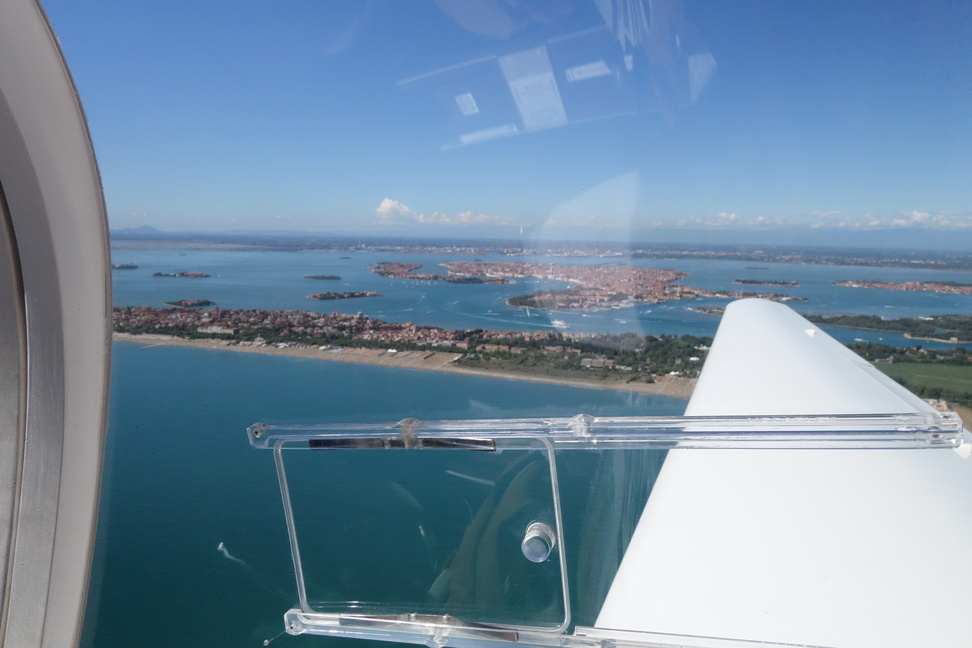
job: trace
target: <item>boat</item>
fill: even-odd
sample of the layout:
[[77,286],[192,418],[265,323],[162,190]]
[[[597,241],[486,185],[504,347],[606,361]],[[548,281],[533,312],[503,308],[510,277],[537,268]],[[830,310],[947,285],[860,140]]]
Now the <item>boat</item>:
[[558,329],[565,329],[569,328],[569,324],[562,320],[558,319],[554,319],[550,321],[551,326]]

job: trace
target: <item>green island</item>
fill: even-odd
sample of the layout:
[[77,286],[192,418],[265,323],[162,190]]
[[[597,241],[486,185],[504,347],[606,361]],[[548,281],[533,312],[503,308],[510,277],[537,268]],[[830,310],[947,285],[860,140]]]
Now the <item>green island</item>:
[[972,284],[962,283],[951,281],[936,281],[932,282],[914,281],[908,281],[901,283],[894,283],[879,281],[867,281],[846,280],[832,282],[832,285],[840,287],[910,291],[919,291],[952,294],[972,294]]
[[[512,296],[506,299],[506,304],[513,307],[524,308],[528,308],[536,310],[557,310],[560,308],[567,308],[564,305],[565,301],[571,298],[574,293],[573,289],[561,289],[557,290],[550,290],[536,293]],[[624,295],[613,294],[610,296],[619,301],[624,298]]]
[[937,281],[936,284],[943,286],[951,287],[968,288],[972,288],[972,284],[968,283],[959,282],[953,281]]
[[972,315],[940,315],[910,318],[886,319],[876,315],[820,315],[808,314],[803,316],[815,324],[822,325],[901,333],[910,339],[935,341],[960,344],[969,344],[972,339]]
[[800,283],[796,281],[786,280],[734,279],[733,284],[741,285],[756,286],[792,287],[800,287]]
[[184,299],[180,300],[168,301],[162,302],[167,306],[179,309],[193,309],[202,308],[215,305],[215,302],[204,299],[197,299],[191,300]]
[[414,271],[423,268],[422,264],[414,263],[388,262],[379,262],[371,265],[369,270],[382,277],[426,281],[442,281],[457,284],[506,284],[507,280],[501,277],[487,277],[471,274],[452,274],[418,273]]
[[167,273],[157,272],[153,273],[152,277],[184,278],[208,278],[210,275],[204,272],[188,271],[181,272]]
[[374,291],[352,291],[350,292],[327,292],[308,295],[308,298],[318,300],[327,300],[346,299],[380,296],[381,293]]
[[460,284],[473,284],[496,283],[504,283],[506,282],[493,279],[488,279],[483,277],[473,276],[462,276],[446,275],[442,277],[442,281],[449,283]]

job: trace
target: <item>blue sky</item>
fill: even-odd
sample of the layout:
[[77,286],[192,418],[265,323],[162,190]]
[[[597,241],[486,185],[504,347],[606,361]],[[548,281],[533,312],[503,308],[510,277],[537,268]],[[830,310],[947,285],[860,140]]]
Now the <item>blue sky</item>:
[[[157,2],[48,0],[45,4],[80,92],[98,155],[112,228],[150,225],[167,230],[273,229],[475,234],[519,231],[638,232],[654,228],[727,229],[798,227],[849,229],[897,228],[972,229],[972,11],[964,2],[652,2],[652,33],[620,41],[593,3],[420,2],[214,2],[203,0]],[[512,99],[517,81],[498,60],[541,48],[559,93],[552,127],[531,129]],[[462,137],[489,132],[492,124],[516,129],[518,134],[455,147]],[[404,80],[471,60],[479,63],[403,85]],[[477,101],[472,118],[458,109],[466,93]],[[637,13],[642,4],[631,0],[614,6]],[[563,39],[584,29],[595,35]]]

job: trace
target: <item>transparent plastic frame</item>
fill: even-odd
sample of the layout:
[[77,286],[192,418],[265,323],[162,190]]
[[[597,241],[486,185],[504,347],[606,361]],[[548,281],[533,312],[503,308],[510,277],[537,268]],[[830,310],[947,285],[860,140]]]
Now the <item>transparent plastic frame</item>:
[[568,418],[481,419],[425,421],[409,418],[395,422],[375,423],[288,425],[253,424],[247,431],[252,447],[270,448],[284,442],[291,447],[302,443],[310,448],[405,449],[460,449],[475,450],[534,449],[538,439],[556,449],[652,448],[657,449],[889,449],[954,448],[962,444],[962,422],[956,413],[935,411],[915,413],[781,416],[777,415],[747,416],[597,417],[583,414]]
[[[423,421],[409,419],[388,423],[297,425],[254,424],[247,429],[251,446],[273,450],[296,575],[299,607],[285,613],[285,631],[438,646],[480,646],[502,644],[577,646],[748,646],[745,640],[622,631],[591,627],[602,600],[575,600],[605,593],[629,538],[620,531],[604,539],[605,519],[633,530],[668,449],[948,449],[962,445],[963,424],[955,413],[926,412],[897,414],[788,416],[569,418]],[[565,530],[565,511],[581,520]],[[602,587],[591,585],[592,572]],[[593,540],[587,527],[599,530]],[[581,572],[583,585],[572,582]]]

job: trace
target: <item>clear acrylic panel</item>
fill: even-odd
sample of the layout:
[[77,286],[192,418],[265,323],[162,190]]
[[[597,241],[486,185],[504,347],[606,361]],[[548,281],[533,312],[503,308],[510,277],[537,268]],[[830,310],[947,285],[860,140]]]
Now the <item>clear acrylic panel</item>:
[[273,450],[291,542],[300,604],[285,614],[286,631],[436,645],[470,646],[496,642],[553,645],[727,646],[748,644],[734,639],[669,636],[595,628],[596,619],[669,450],[720,448],[821,449],[948,449],[962,445],[962,424],[953,413],[929,412],[885,415],[595,418],[426,421],[407,419],[395,423],[282,426],[256,424],[247,429],[251,446]]
[[539,444],[537,449],[502,452],[414,452],[400,449],[389,452],[349,449],[315,452],[279,451],[278,468],[286,477],[285,498],[297,564],[301,606],[305,612],[354,614],[379,619],[402,614],[445,616],[475,624],[527,625],[558,631],[566,626],[569,607],[565,596],[558,494],[550,451]]

